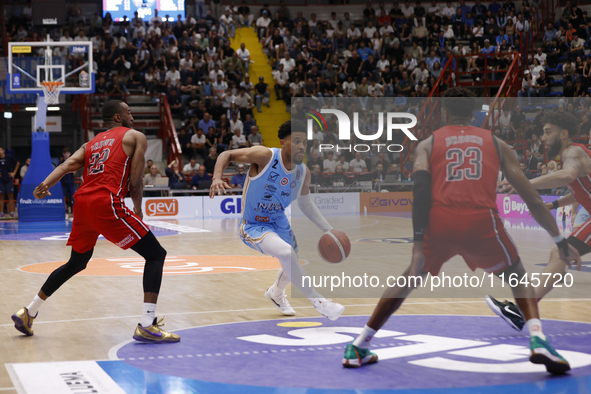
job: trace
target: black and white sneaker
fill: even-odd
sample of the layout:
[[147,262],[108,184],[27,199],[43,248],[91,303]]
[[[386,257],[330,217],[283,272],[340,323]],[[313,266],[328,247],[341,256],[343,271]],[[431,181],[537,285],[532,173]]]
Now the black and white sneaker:
[[492,311],[497,315],[503,319],[513,328],[517,331],[522,331],[522,329],[525,324],[525,320],[522,314],[514,303],[506,300],[502,302],[500,302],[489,295],[488,294],[485,298],[487,304]]

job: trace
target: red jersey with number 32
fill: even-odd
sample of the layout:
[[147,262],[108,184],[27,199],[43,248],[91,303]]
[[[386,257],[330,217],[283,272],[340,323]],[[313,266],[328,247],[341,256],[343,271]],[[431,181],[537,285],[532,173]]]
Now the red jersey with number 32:
[[112,193],[114,196],[124,198],[128,191],[131,159],[123,150],[122,141],[125,134],[130,129],[126,127],[118,127],[99,134],[89,142],[87,144],[85,152],[85,161],[83,177],[84,181],[76,193],[76,197],[88,194],[95,194],[99,192],[105,192]]
[[490,131],[481,128],[469,126],[446,126],[432,133],[434,139],[430,162],[430,167],[432,178],[432,206],[464,211],[476,211],[486,209],[497,209],[496,200],[496,191],[497,181],[500,164],[498,149]]

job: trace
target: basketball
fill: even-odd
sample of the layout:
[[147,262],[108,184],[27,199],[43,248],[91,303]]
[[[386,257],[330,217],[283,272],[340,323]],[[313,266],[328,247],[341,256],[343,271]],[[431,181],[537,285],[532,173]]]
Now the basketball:
[[318,251],[321,258],[325,261],[331,263],[341,263],[349,256],[351,249],[351,244],[349,239],[343,231],[333,230],[324,234],[320,239],[318,246]]

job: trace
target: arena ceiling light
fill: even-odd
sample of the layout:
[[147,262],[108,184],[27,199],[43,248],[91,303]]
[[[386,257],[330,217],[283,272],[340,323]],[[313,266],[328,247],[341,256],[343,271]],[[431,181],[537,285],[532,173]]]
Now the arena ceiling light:
[[60,109],[60,107],[56,106],[51,106],[46,109],[49,111],[59,111]]
[[12,112],[4,112],[4,118],[7,119],[11,119],[13,116]]
[[25,111],[31,111],[29,112],[36,111],[38,110],[38,107],[27,107],[26,106]]

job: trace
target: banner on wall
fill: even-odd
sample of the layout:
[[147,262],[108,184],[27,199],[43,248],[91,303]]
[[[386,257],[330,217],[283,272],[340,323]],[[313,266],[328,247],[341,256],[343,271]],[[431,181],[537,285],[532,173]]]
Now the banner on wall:
[[[347,214],[358,213],[360,207],[359,198],[359,193],[321,193],[319,194],[311,194],[311,198],[320,211],[323,215],[340,214]],[[291,212],[292,216],[302,216],[303,214],[299,208],[296,200],[296,202],[291,205]]]
[[360,212],[369,213],[405,212],[412,212],[413,200],[413,192],[390,192],[386,193],[376,192],[370,193],[360,193]]
[[226,195],[224,196],[215,196],[212,200],[208,197],[200,197],[203,202],[203,219],[218,218],[236,218],[241,216],[242,202],[242,195]]
[[[144,198],[142,202],[142,208],[144,215],[144,219],[148,220],[153,219],[202,219],[202,197],[191,196],[179,197],[154,197]],[[134,206],[133,202],[131,198],[125,198],[125,205],[131,210]]]
[[[516,194],[507,195],[503,194],[497,194],[496,200],[497,206],[500,216],[504,218],[506,217],[528,219],[532,219],[528,208],[524,201]],[[560,196],[541,196],[544,202],[551,202],[557,200]],[[565,209],[555,210],[557,216],[560,212],[560,217],[565,210]],[[567,207],[564,207],[568,213],[572,212],[572,205]]]

